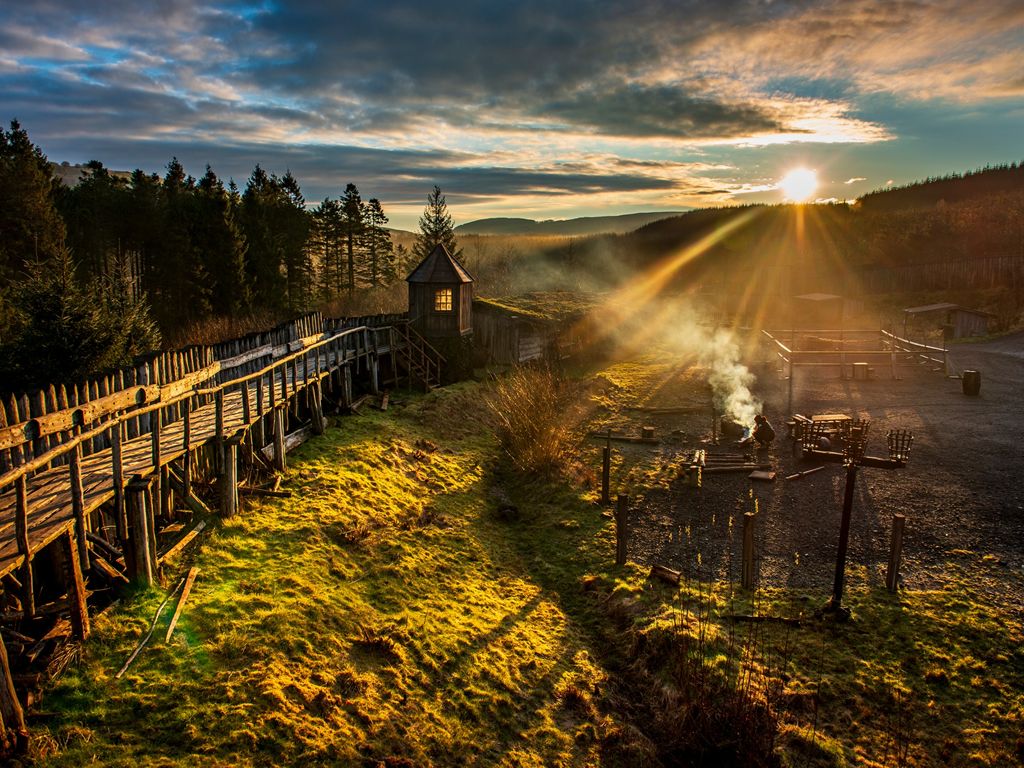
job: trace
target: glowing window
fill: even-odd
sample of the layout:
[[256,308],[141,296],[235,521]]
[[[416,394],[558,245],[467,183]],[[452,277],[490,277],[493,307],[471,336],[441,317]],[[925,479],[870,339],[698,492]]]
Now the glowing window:
[[449,288],[435,290],[434,300],[434,310],[438,312],[450,312],[453,308],[452,304],[453,296],[453,291]]

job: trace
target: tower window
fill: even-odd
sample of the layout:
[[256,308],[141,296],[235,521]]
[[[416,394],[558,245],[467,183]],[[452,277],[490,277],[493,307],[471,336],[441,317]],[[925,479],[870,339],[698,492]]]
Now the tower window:
[[437,289],[434,295],[434,310],[437,312],[451,312],[453,308],[453,292],[451,288]]

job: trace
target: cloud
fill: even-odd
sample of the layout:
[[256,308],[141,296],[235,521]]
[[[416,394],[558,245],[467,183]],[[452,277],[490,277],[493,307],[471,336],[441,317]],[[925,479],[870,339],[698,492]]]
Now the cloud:
[[848,179],[843,183],[847,185],[867,180],[866,177],[853,177]]

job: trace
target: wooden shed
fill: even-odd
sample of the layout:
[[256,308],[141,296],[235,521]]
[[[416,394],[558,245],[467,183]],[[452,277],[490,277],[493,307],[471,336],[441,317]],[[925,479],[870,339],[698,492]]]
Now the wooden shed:
[[407,278],[409,290],[409,319],[416,330],[429,339],[456,338],[472,334],[473,277],[443,245],[438,244]]
[[911,320],[939,326],[943,331],[944,339],[954,339],[987,335],[989,321],[994,315],[984,311],[965,308],[953,303],[938,303],[904,309],[904,330],[905,336]]

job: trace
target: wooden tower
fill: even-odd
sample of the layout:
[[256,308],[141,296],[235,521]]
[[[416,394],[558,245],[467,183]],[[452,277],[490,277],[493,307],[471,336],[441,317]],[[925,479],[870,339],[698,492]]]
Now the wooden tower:
[[474,278],[447,250],[443,245],[438,244],[407,278],[409,289],[409,317],[413,327],[429,340],[468,338],[472,333],[472,307]]

